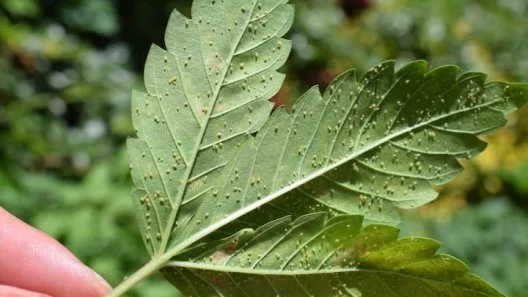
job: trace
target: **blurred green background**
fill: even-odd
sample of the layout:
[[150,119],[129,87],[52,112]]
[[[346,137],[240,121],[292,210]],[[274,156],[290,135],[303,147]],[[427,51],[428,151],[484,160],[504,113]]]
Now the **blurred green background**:
[[[189,13],[190,0],[0,0],[0,187],[0,205],[21,218],[58,239],[114,285],[148,259],[137,230],[129,194],[131,186],[124,143],[127,136],[132,135],[129,100],[131,88],[142,88],[142,67],[151,41],[161,45],[167,19],[173,7]],[[432,65],[457,64],[464,70],[485,71],[491,79],[528,81],[528,0],[450,0],[434,1],[412,0],[297,0],[296,22],[289,36],[294,42],[293,54],[284,70],[288,73],[286,85],[274,99],[279,104],[290,105],[309,85],[318,84],[324,88],[334,76],[351,66],[362,71],[386,59],[395,59],[401,64],[416,59],[427,59]],[[404,212],[403,233],[430,236],[444,243],[443,251],[451,253],[467,262],[475,271],[511,297],[528,297],[528,108],[511,117],[508,126],[487,139],[490,143],[488,150],[473,162],[463,162],[467,170],[453,182],[439,189],[441,196],[437,202],[412,212]],[[176,296],[176,290],[155,277],[137,287],[129,296]]]

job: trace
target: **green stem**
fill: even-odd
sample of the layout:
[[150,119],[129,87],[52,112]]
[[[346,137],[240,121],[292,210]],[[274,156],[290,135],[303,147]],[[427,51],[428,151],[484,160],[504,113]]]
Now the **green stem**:
[[109,293],[106,297],[118,297],[122,296],[126,293],[132,288],[143,280],[163,267],[170,259],[166,254],[165,256],[153,259],[146,264],[134,273],[128,277],[116,287],[115,287],[113,291]]

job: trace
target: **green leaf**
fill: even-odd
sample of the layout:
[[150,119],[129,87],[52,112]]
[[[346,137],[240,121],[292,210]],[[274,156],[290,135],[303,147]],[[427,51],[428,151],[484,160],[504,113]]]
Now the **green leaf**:
[[268,101],[281,87],[284,76],[275,71],[285,62],[291,47],[291,42],[280,37],[287,32],[293,20],[293,7],[282,0],[258,2],[254,1],[195,1],[192,8],[193,20],[188,19],[175,10],[171,17],[166,34],[167,51],[152,45],[145,67],[145,85],[148,93],[134,92],[132,98],[133,122],[139,138],[128,140],[129,152],[132,165],[132,177],[137,188],[134,192],[145,241],[152,254],[162,254],[166,251],[170,241],[182,233],[175,231],[176,226],[185,227],[202,201],[215,193],[211,186],[213,179],[221,180],[228,163],[242,138],[259,130],[269,116],[273,105]]
[[[214,265],[203,260],[222,253],[224,245],[239,237],[239,241],[249,240],[249,246],[232,250],[236,254],[259,248],[254,245],[255,238],[275,239],[286,247],[295,247],[297,239],[283,235],[302,226],[312,228],[306,234],[326,233],[327,224],[344,221],[362,221],[356,215],[360,215],[370,222],[398,222],[397,208],[412,208],[429,202],[438,196],[430,185],[446,183],[462,169],[456,159],[472,157],[486,147],[478,137],[505,124],[505,114],[515,110],[525,102],[528,95],[528,85],[485,82],[485,75],[478,73],[460,74],[457,67],[447,66],[428,71],[425,61],[414,62],[395,72],[393,61],[375,67],[358,79],[353,71],[348,71],[337,78],[322,95],[316,87],[311,89],[297,101],[290,114],[282,107],[271,114],[272,104],[268,101],[280,88],[284,76],[276,71],[286,61],[292,43],[281,38],[292,24],[294,8],[284,0],[231,0],[215,1],[195,0],[192,7],[192,20],[175,11],[172,15],[166,33],[166,50],[156,46],[151,48],[145,67],[145,82],[147,93],[133,92],[133,121],[138,137],[128,142],[133,180],[136,188],[133,195],[144,240],[157,269],[172,261],[171,268],[192,279],[179,284],[182,290],[192,288],[194,282],[212,276],[235,278],[258,273],[238,262],[232,267],[226,262],[211,260]],[[445,257],[435,256],[427,240],[408,245],[405,240],[395,242],[397,235],[393,228],[380,226],[367,227],[360,232],[357,223],[354,228],[361,238],[368,254],[350,253],[348,265],[324,264],[329,258],[315,257],[313,261],[325,267],[324,277],[318,276],[318,266],[296,267],[286,276],[278,258],[262,273],[276,275],[270,285],[294,291],[295,274],[310,282],[313,278],[329,280],[336,273],[343,273],[346,288],[325,291],[327,296],[347,288],[349,296],[372,296],[381,289],[373,284],[380,275],[393,281],[405,280],[414,290],[442,290],[454,296],[499,296],[494,291],[468,273],[464,265]],[[237,296],[244,293],[221,293],[223,283],[213,282],[211,288],[191,296]],[[349,250],[346,246],[329,246],[325,251],[327,257]],[[188,256],[204,246],[212,249],[209,254]],[[368,268],[376,273],[353,273],[358,269]],[[307,295],[322,295],[303,286]],[[353,238],[340,235],[335,239],[348,242]],[[290,216],[295,218],[294,223],[285,223]],[[376,228],[384,230],[378,239]],[[321,212],[332,218],[325,221]]]
[[437,242],[421,238],[408,238],[397,240],[399,230],[393,226],[371,225],[362,228],[362,218],[357,216],[339,216],[326,220],[324,214],[315,213],[301,217],[293,222],[287,217],[262,226],[253,232],[247,231],[229,239],[191,251],[171,262],[161,272],[188,296],[254,296],[257,291],[259,296],[399,296],[503,296],[477,277],[468,273],[467,265],[449,256],[435,254],[439,246]]

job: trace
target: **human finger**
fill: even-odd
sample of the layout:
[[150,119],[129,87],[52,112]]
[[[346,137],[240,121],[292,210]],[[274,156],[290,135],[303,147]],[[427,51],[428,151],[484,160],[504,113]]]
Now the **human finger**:
[[63,246],[55,240],[21,221],[0,207],[0,268],[0,284],[16,287],[27,290],[44,293],[56,297],[101,297],[111,291],[111,287],[98,275],[83,264]]
[[0,297],[50,297],[49,295],[45,295],[40,293],[37,293],[20,289],[18,288],[0,285]]

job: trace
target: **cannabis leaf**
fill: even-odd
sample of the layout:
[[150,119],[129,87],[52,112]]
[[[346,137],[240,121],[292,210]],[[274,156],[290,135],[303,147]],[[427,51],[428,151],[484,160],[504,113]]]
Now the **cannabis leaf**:
[[[253,286],[269,293],[261,296],[291,295],[330,296],[338,294],[373,296],[380,292],[382,296],[403,296],[393,282],[406,279],[406,288],[421,292],[450,292],[451,296],[499,296],[496,292],[468,273],[464,265],[448,257],[435,255],[436,245],[426,240],[396,240],[397,232],[394,228],[375,225],[361,229],[360,214],[370,222],[397,222],[397,208],[412,208],[433,200],[437,195],[430,185],[446,183],[462,169],[456,159],[472,157],[486,147],[478,137],[505,124],[505,114],[515,110],[525,102],[528,95],[528,85],[486,82],[483,73],[460,74],[455,66],[441,67],[428,72],[426,62],[417,61],[395,71],[393,61],[375,67],[358,79],[352,70],[338,77],[322,95],[315,86],[298,100],[289,114],[283,107],[271,113],[272,105],[268,100],[279,90],[284,76],[276,71],[284,64],[292,44],[283,38],[293,21],[293,7],[284,0],[194,0],[191,20],[176,11],[171,16],[165,38],[167,50],[152,45],[145,67],[146,93],[135,91],[132,96],[133,122],[138,137],[128,142],[133,180],[136,188],[133,193],[143,238],[153,260],[144,270],[165,268],[165,273],[192,296],[247,296]],[[315,278],[326,284],[322,288],[337,286],[333,291],[310,287]],[[317,242],[319,251],[303,249]],[[289,236],[304,228],[303,236]],[[325,244],[324,236],[338,242]],[[238,279],[254,277],[243,285]],[[130,282],[139,281],[139,277],[131,277]]]
[[175,11],[172,15],[165,35],[168,52],[154,45],[151,49],[145,67],[145,85],[148,93],[134,92],[132,99],[134,124],[139,138],[129,140],[129,149],[132,166],[132,175],[137,189],[134,194],[142,217],[145,239],[152,254],[164,254],[169,244],[169,240],[178,234],[173,228],[184,228],[200,203],[214,192],[206,179],[211,179],[226,167],[235,143],[241,136],[256,132],[268,118],[273,105],[267,100],[277,92],[283,82],[283,75],[274,71],[284,63],[290,51],[291,43],[280,38],[291,26],[294,8],[281,0],[258,3],[254,1],[195,1],[192,8],[193,21]]
[[403,297],[420,296],[502,296],[477,277],[468,273],[468,268],[461,262],[447,255],[435,255],[439,245],[435,241],[419,238],[409,238],[397,240],[399,230],[395,227],[372,225],[362,228],[361,216],[339,216],[326,220],[324,214],[317,213],[303,216],[292,222],[288,217],[269,223],[253,231],[246,230],[231,238],[202,247],[183,255],[186,260],[170,262],[163,272],[170,281],[183,290],[186,296],[309,296],[364,296],[399,296]]

